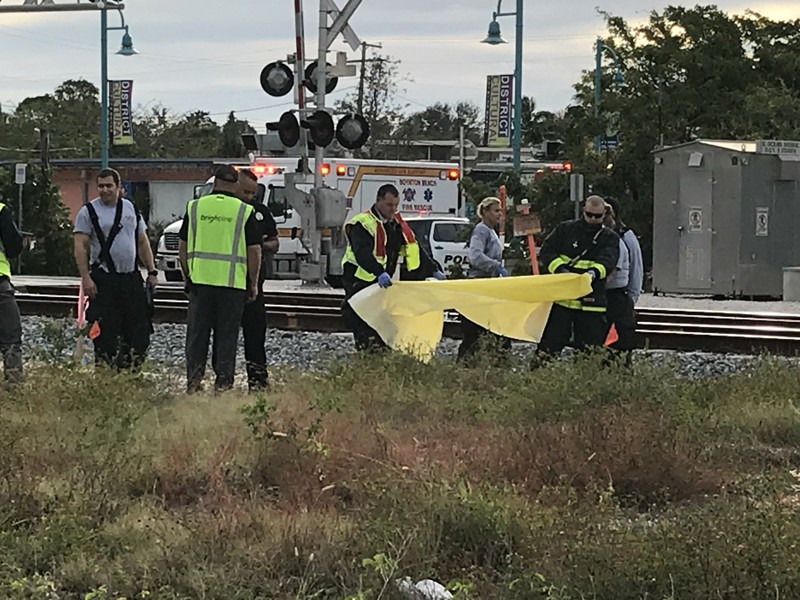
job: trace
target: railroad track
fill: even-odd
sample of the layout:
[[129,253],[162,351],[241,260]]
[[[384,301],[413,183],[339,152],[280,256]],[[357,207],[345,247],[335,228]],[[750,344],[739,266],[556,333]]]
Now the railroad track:
[[[737,312],[642,307],[637,309],[638,330],[646,346],[653,349],[670,349],[688,351],[733,352],[750,354],[766,352],[784,355],[800,355],[800,315],[775,313]],[[270,326],[277,329],[328,332],[346,332],[340,313],[342,294],[334,292],[286,291],[270,290],[267,295],[267,313]],[[36,286],[23,287],[16,296],[23,315],[39,315],[55,317],[75,316],[78,290],[73,286]],[[179,323],[185,321],[188,300],[180,287],[166,285],[160,287],[155,303],[155,321],[161,323]],[[450,337],[459,337],[459,328],[455,313],[447,314],[444,335]]]

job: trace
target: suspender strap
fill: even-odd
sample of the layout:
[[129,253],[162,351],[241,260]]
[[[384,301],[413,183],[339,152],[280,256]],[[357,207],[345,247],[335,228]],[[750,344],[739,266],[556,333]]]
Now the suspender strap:
[[110,273],[117,273],[117,271],[110,253],[112,245],[118,234],[122,229],[121,221],[122,217],[124,199],[120,198],[117,203],[115,215],[113,223],[107,240],[100,225],[98,216],[96,211],[90,203],[86,205],[91,221],[100,245],[100,250],[98,258],[92,266],[96,267],[103,263],[106,265]]

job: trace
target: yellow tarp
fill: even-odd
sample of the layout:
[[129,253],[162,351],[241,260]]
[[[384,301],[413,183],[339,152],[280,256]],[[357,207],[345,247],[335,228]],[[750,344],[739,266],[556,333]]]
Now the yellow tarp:
[[432,355],[442,336],[445,310],[456,310],[470,320],[497,334],[523,341],[538,342],[543,332],[553,301],[579,298],[591,292],[591,281],[589,275],[560,274],[484,279],[467,279],[442,281],[396,282],[386,290],[374,285],[366,288],[352,297],[349,302],[355,312],[374,329],[391,348],[408,352],[426,360]]

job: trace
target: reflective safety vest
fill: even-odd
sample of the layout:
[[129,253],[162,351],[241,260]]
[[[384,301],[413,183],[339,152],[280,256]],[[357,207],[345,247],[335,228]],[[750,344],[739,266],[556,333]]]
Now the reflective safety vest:
[[247,286],[247,250],[245,234],[245,223],[252,213],[254,207],[234,197],[222,194],[211,194],[189,202],[187,208],[189,227],[187,243],[187,255],[190,279],[192,283],[245,290]]
[[[373,255],[381,266],[385,268],[387,264],[386,247],[387,234],[383,222],[375,216],[371,209],[352,217],[345,226],[345,233],[349,234],[350,228],[355,224],[361,224],[372,236],[374,240]],[[405,243],[400,250],[400,256],[404,257],[406,268],[410,271],[420,268],[420,249],[412,230],[399,214],[395,214],[395,219],[399,222]],[[342,260],[342,264],[351,263],[357,267],[355,275],[358,279],[370,282],[375,280],[377,276],[361,267],[358,263],[352,247],[349,243]]]
[[[4,276],[10,279],[11,277],[11,266],[9,261],[5,253],[4,248],[0,244],[0,277]],[[5,209],[5,204],[0,203],[0,212]]]
[[[562,266],[570,266],[572,272],[581,273],[585,273],[592,269],[596,271],[598,279],[605,279],[607,275],[605,266],[597,261],[581,259],[576,261],[568,256],[561,254],[551,261],[547,268],[550,273],[555,273],[558,268]],[[597,312],[602,313],[606,312],[606,306],[597,306],[588,304],[580,299],[575,299],[571,300],[559,300],[554,303],[567,308],[589,312]]]

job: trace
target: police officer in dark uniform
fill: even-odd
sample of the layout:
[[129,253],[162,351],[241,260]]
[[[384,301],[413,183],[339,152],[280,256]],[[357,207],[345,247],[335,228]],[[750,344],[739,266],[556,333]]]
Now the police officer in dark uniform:
[[273,217],[263,202],[263,186],[259,186],[256,175],[248,169],[243,169],[238,172],[242,200],[253,205],[255,218],[261,232],[262,246],[262,263],[258,280],[258,294],[254,300],[246,304],[242,318],[242,326],[249,391],[254,392],[267,388],[268,376],[265,345],[267,323],[263,288],[267,273],[266,264],[270,259],[269,255],[277,253],[279,246],[277,227]]
[[604,199],[598,196],[590,196],[586,202],[582,219],[561,222],[544,241],[539,257],[547,273],[588,273],[592,279],[592,292],[585,297],[575,300],[558,301],[553,304],[549,318],[538,347],[540,351],[550,355],[557,354],[569,343],[572,335],[578,349],[594,346],[602,346],[607,332],[605,282],[607,276],[616,266],[619,259],[619,238],[613,230],[603,225],[606,212]]

